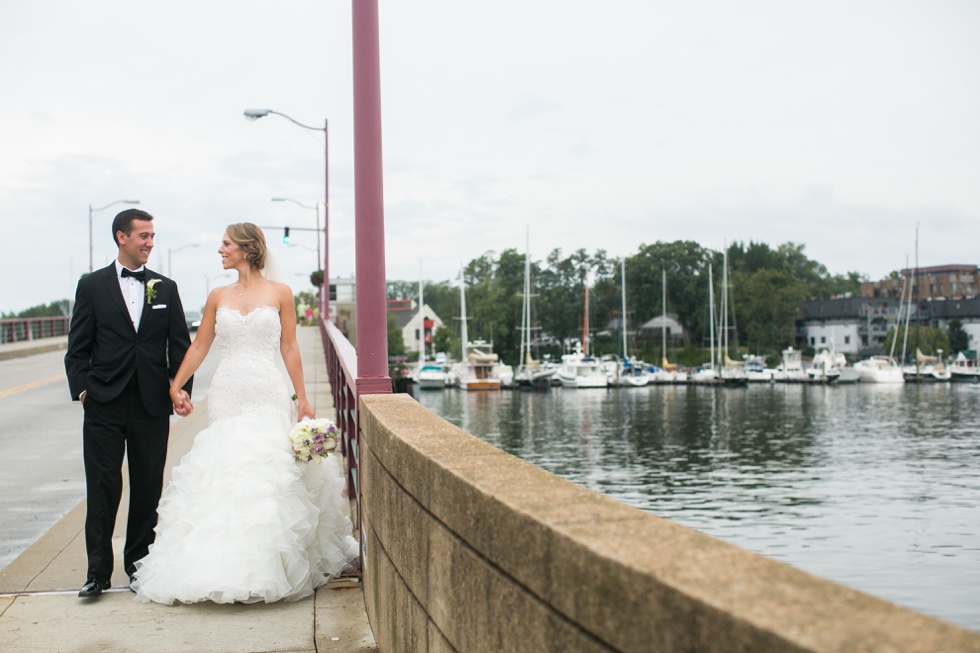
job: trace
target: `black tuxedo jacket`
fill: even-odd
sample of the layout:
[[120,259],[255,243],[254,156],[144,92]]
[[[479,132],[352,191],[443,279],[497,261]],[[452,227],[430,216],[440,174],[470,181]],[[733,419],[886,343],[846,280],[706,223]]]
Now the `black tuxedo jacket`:
[[[73,400],[77,400],[82,390],[87,392],[86,398],[105,403],[118,397],[135,373],[144,405],[151,416],[172,415],[173,407],[169,395],[170,381],[175,374],[190,344],[190,338],[176,284],[171,280],[147,269],[147,280],[160,279],[155,285],[156,296],[144,304],[139,330],[135,330],[120,288],[114,263],[79,280],[69,331],[68,345],[65,361],[69,387]],[[188,381],[184,388],[190,393],[192,381]]]

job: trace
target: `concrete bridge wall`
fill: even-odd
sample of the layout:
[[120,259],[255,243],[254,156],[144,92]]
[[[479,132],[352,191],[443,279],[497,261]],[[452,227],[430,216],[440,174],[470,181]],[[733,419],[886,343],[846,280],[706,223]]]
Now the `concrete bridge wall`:
[[900,607],[749,552],[582,488],[496,449],[440,419],[406,395],[374,395],[361,397],[361,473],[365,556],[365,605],[380,650],[386,653],[667,651],[980,651],[980,635]]

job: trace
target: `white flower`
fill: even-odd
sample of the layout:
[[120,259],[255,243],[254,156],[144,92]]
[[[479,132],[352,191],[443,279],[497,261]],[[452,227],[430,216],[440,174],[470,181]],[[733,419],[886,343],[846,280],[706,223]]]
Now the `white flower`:
[[155,286],[162,280],[158,278],[149,279],[146,283],[146,292],[147,304],[150,304],[156,298],[157,292]]
[[336,449],[337,428],[331,420],[325,418],[313,419],[305,418],[290,430],[289,437],[295,458],[300,461],[309,461],[315,459],[319,462],[331,452]]

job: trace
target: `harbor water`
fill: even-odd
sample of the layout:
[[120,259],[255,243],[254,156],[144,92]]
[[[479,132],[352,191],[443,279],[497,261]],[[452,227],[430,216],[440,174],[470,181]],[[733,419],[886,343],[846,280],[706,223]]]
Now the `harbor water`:
[[975,630],[980,625],[980,386],[944,383],[932,385],[853,384],[834,386],[763,384],[733,389],[690,386],[657,386],[617,389],[553,389],[545,391],[469,392],[454,390],[414,392],[423,406],[484,441],[566,479],[703,532],[871,594]]

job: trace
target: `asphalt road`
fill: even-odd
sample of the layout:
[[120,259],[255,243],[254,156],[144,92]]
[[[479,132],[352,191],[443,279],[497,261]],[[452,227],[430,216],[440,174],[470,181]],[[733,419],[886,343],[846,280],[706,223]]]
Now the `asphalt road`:
[[[82,410],[80,404],[70,400],[64,369],[64,350],[0,361],[0,569],[6,566],[84,498],[85,490],[82,457]],[[217,352],[212,352],[195,377],[194,402],[206,396],[218,359]]]

